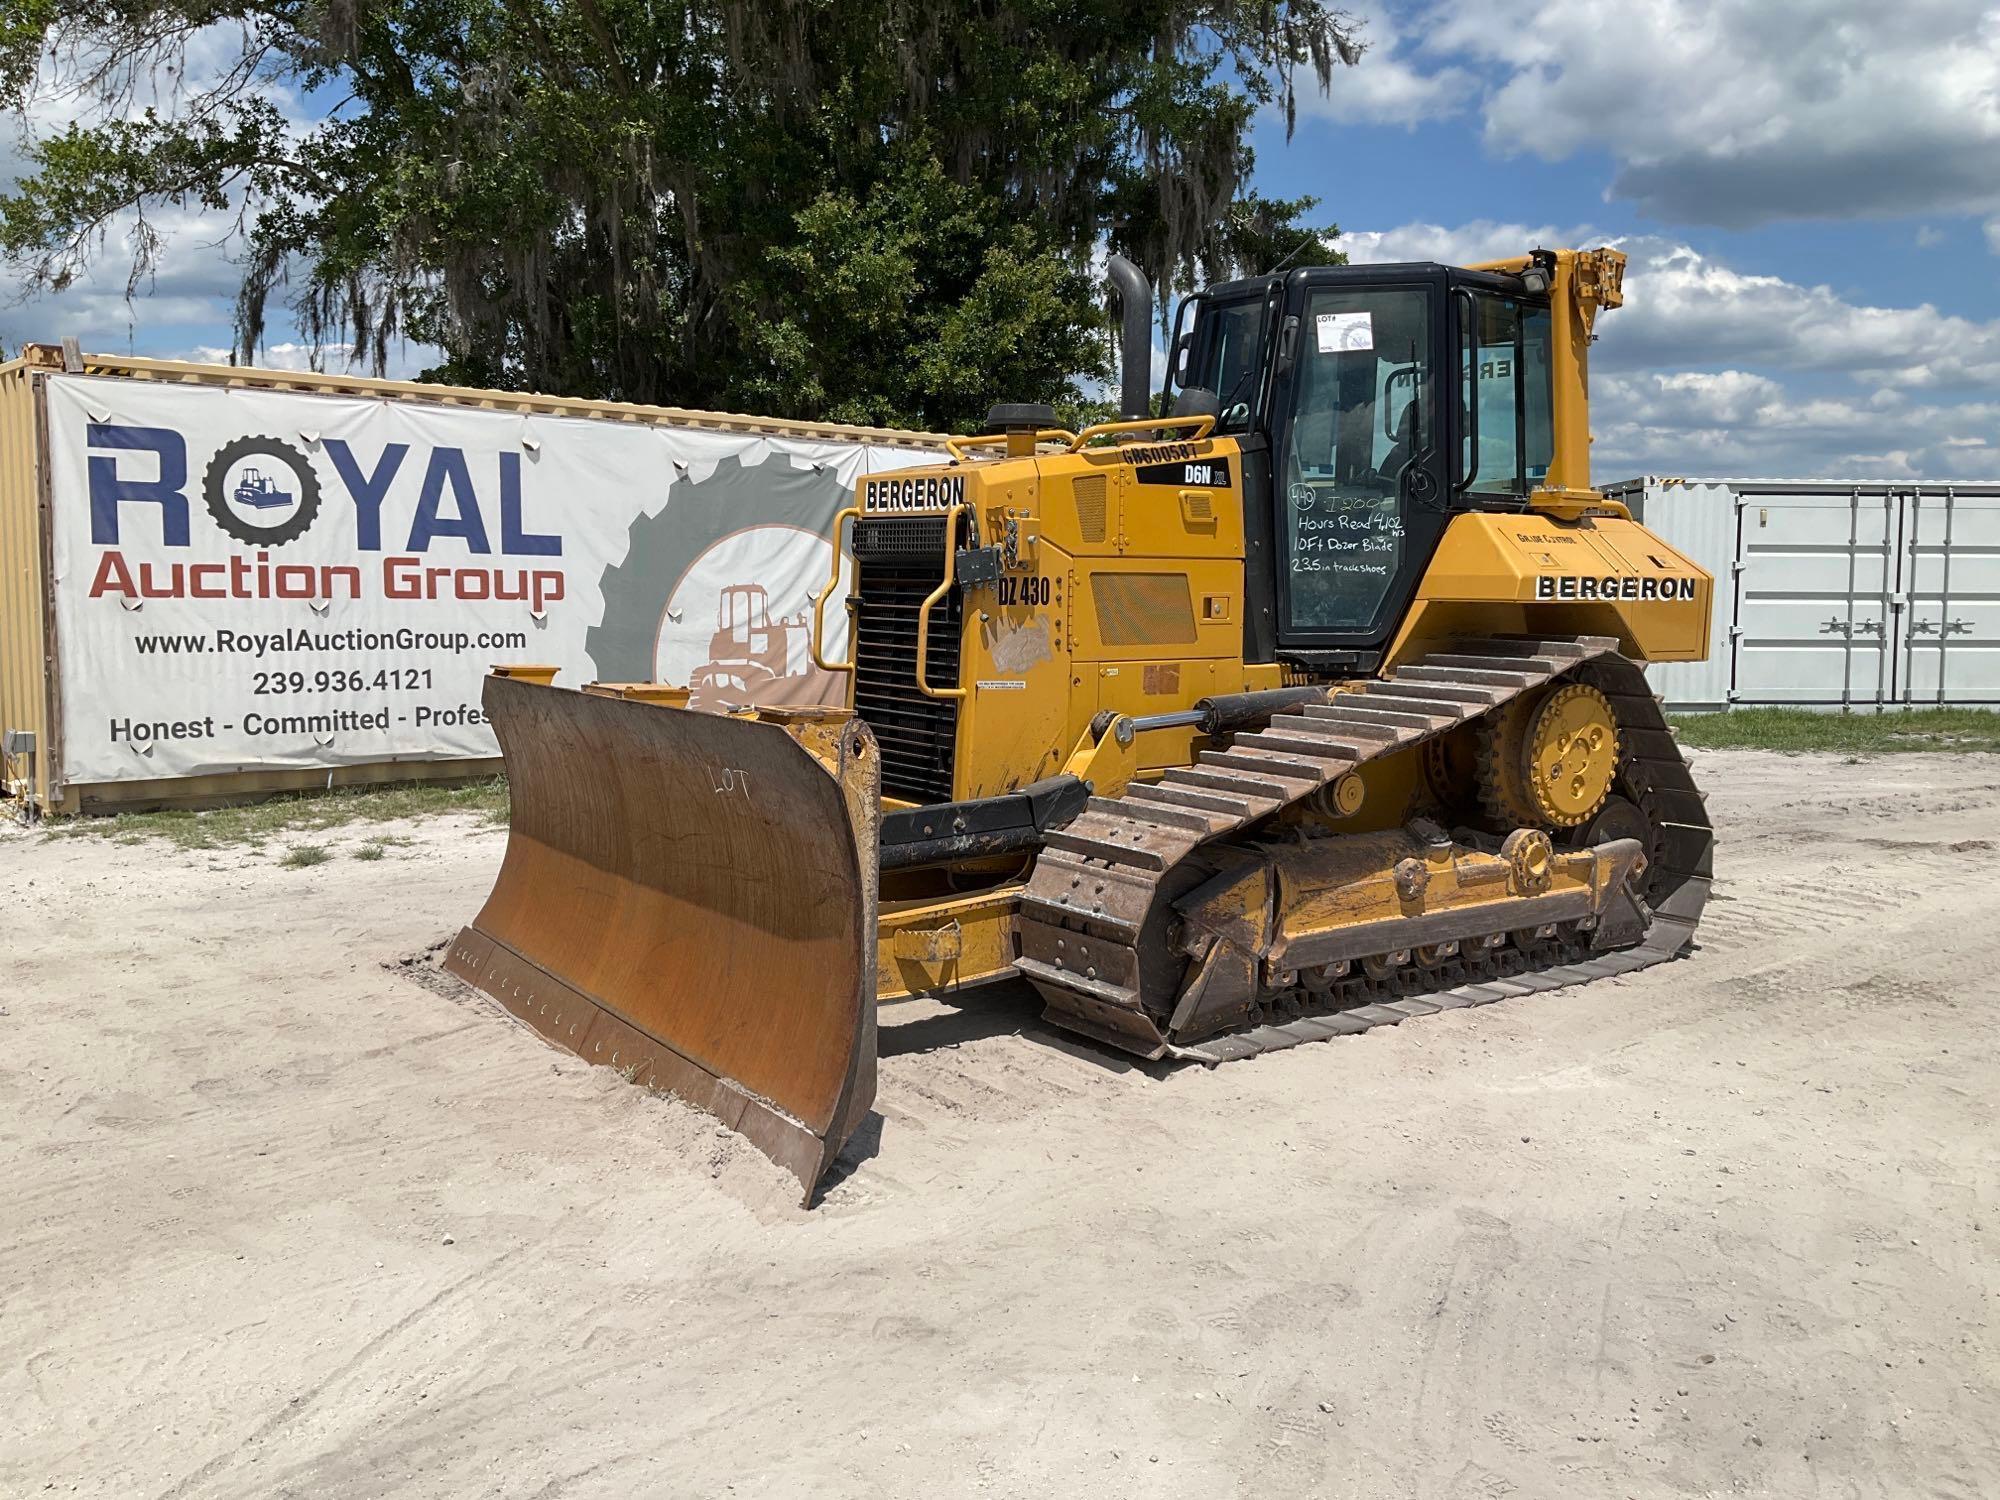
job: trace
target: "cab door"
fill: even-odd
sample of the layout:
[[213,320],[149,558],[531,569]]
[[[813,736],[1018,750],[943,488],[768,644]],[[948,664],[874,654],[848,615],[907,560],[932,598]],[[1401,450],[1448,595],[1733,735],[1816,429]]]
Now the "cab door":
[[1305,273],[1293,283],[1278,343],[1277,376],[1271,400],[1279,639],[1283,654],[1339,658],[1378,649],[1399,620],[1447,522],[1449,453],[1439,423],[1439,372],[1449,369],[1445,274],[1436,267],[1372,267]]

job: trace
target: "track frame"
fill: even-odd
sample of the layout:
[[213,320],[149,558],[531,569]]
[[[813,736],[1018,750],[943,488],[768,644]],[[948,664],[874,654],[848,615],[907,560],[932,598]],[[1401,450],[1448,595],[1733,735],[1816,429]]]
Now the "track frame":
[[[1680,955],[1691,944],[1712,880],[1713,833],[1701,794],[1638,664],[1621,655],[1616,637],[1498,637],[1456,642],[1200,753],[1195,764],[1088,805],[1084,815],[1050,838],[1022,895],[1020,970],[1044,997],[1046,1020],[1138,1056],[1222,1062],[1435,1013],[1630,972]],[[1618,782],[1647,818],[1648,866],[1639,922],[1600,928],[1593,922],[1539,920],[1503,945],[1429,966],[1415,964],[1271,997],[1275,1017],[1227,1035],[1182,1039],[1196,1013],[1190,990],[1204,982],[1202,962],[1189,962],[1169,995],[1159,989],[1158,926],[1195,852],[1257,829],[1369,762],[1411,751],[1563,679],[1594,682],[1618,716],[1621,741]]]

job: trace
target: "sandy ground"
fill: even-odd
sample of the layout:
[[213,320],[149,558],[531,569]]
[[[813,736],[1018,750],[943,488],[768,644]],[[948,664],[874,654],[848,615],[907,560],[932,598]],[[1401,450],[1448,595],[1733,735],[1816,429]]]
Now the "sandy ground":
[[2000,758],[1904,757],[1863,761],[1703,753],[1724,874],[1698,957],[1617,982],[1432,1019],[1220,1069],[1149,1077],[1051,1047],[1020,992],[885,1011],[879,1143],[806,1214],[777,1170],[702,1117],[552,1050],[491,1007],[417,985],[396,959],[426,950],[478,907],[505,835],[460,821],[427,824],[385,861],[313,867],[18,832],[0,838],[7,919],[0,1011],[0,1493],[129,1496],[1424,1496],[1990,1496],[2000,1492],[2000,1153],[2000,978]]

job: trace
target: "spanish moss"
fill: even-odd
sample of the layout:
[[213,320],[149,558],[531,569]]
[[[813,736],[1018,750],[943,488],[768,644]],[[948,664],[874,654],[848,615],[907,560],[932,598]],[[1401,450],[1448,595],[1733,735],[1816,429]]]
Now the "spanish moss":
[[[1312,200],[1268,200],[1249,189],[1251,126],[1267,110],[1292,125],[1299,89],[1328,90],[1361,50],[1356,24],[1319,0],[1156,0],[1140,6],[873,0],[168,0],[48,0],[0,37],[0,78],[18,107],[62,91],[90,106],[80,123],[35,144],[27,178],[0,205],[0,249],[45,289],[67,285],[97,257],[126,255],[136,288],[159,262],[161,209],[197,210],[241,270],[235,328],[241,357],[254,360],[282,305],[306,342],[378,372],[408,343],[442,350],[439,379],[803,417],[964,427],[994,398],[1074,400],[1109,361],[1093,261],[1114,248],[1138,261],[1162,291],[1264,269],[1287,254],[1332,258],[1332,227],[1311,220]],[[305,94],[326,112],[300,121],[280,105]],[[218,35],[233,61],[214,67]]]

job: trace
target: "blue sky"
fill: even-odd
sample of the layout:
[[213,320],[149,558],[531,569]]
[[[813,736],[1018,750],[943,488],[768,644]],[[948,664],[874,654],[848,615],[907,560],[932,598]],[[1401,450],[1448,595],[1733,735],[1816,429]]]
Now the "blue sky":
[[[1965,0],[1515,0],[1508,8],[1368,0],[1353,6],[1369,50],[1323,97],[1307,82],[1291,139],[1275,117],[1259,122],[1256,185],[1276,195],[1313,194],[1345,233],[1350,258],[1468,260],[1561,243],[1618,243],[1631,256],[1627,306],[1603,321],[1593,369],[1596,474],[1605,481],[1642,473],[2000,479],[2000,7]],[[100,273],[65,295],[13,306],[0,288],[0,341],[78,333],[92,349],[214,358],[226,347],[234,269],[195,222],[167,218],[170,242],[155,280],[128,302],[115,251]],[[273,331],[269,362],[298,367],[310,354],[282,327]],[[0,131],[0,174],[11,144]]]
[[1302,97],[1296,134],[1267,119],[1257,134],[1258,184],[1271,193],[1317,195],[1356,259],[1473,258],[1563,242],[1615,242],[1631,255],[1626,307],[1604,319],[1592,369],[1598,478],[1654,473],[2000,478],[2000,8],[1949,0],[1522,0],[1506,9],[1369,0],[1355,8],[1370,50],[1325,96]]

